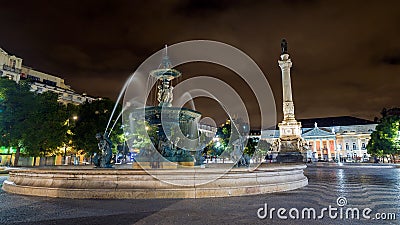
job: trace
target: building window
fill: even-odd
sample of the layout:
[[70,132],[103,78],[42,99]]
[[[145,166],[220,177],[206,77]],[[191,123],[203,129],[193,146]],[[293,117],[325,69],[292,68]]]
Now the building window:
[[57,86],[57,83],[56,82],[45,79],[44,78],[43,83],[44,83],[51,86]]
[[35,76],[29,75],[27,75],[27,78],[33,81],[40,81],[40,78]]
[[350,144],[346,143],[346,150],[349,150],[349,145]]
[[353,150],[357,149],[356,148],[356,144],[354,142],[353,144]]
[[365,143],[362,143],[362,150],[365,150],[366,148]]
[[11,67],[14,68],[15,68],[16,64],[16,60],[11,59]]

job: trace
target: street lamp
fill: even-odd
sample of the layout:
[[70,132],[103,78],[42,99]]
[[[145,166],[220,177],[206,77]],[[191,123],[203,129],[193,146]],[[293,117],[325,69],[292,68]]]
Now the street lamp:
[[64,143],[64,165],[66,165],[67,164],[66,159],[66,155],[67,147],[66,143]]
[[[67,155],[66,157],[67,151],[67,145],[68,144],[64,143],[64,164],[67,165]],[[68,118],[67,121],[68,131],[67,129],[67,134],[72,134],[70,130],[69,131],[70,123],[70,118]],[[78,116],[74,115],[72,118],[75,122],[78,118]]]

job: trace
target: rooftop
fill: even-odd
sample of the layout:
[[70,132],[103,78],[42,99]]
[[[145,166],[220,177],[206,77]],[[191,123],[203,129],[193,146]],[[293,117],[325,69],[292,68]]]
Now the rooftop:
[[341,116],[337,117],[333,117],[315,118],[301,119],[297,121],[301,122],[303,128],[314,128],[316,122],[318,125],[318,127],[325,127],[340,126],[359,125],[374,124],[376,123],[372,121],[359,118],[350,116]]

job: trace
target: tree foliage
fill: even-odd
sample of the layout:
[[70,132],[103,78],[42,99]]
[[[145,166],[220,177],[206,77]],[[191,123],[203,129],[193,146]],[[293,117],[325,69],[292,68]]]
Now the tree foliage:
[[[211,143],[208,148],[208,154],[214,156],[219,156],[224,153],[224,156],[228,156],[228,155],[233,149],[232,143],[229,142],[237,141],[240,136],[246,136],[249,131],[249,125],[240,119],[236,119],[233,123],[235,124],[232,128],[232,122],[228,120],[218,128],[216,134],[217,140]],[[258,138],[250,138],[245,141],[244,154],[253,155],[257,149],[258,142]],[[244,140],[239,140],[242,141]]]
[[65,106],[57,102],[57,95],[52,93],[37,94],[30,91],[30,83],[22,81],[18,84],[13,81],[6,79],[0,79],[0,136],[1,134],[0,144],[4,146],[13,147],[17,149],[14,161],[14,165],[18,165],[19,156],[22,148],[25,155],[32,156],[36,156],[50,154],[61,144],[65,135],[66,129],[64,124],[65,118],[64,108]]
[[272,144],[266,140],[265,139],[261,139],[258,144],[258,147],[259,151],[263,153],[264,154],[266,154],[269,150],[270,152],[271,148]]
[[400,129],[400,116],[393,112],[397,110],[389,110],[383,109],[381,113],[382,114],[382,118],[378,120],[379,124],[377,126],[375,131],[371,134],[371,138],[367,146],[368,153],[372,155],[381,157],[385,155],[390,155],[394,156],[400,153],[399,131]]
[[229,120],[227,120],[226,123],[222,124],[221,126],[217,128],[216,137],[217,139],[210,144],[207,149],[209,149],[208,150],[207,154],[213,156],[220,156],[226,149],[228,153],[231,149],[231,145],[230,147],[229,143],[231,136],[231,124]]
[[68,128],[66,124],[67,113],[66,112],[66,105],[57,102],[58,97],[56,93],[46,92],[45,93],[36,95],[36,99],[35,99],[37,106],[31,113],[30,119],[27,122],[26,130],[23,137],[25,150],[29,156],[40,156],[55,155],[55,152],[58,147],[62,146],[65,140]]
[[[0,79],[0,146],[16,147],[17,151],[14,161],[14,165],[18,165],[19,154],[23,148],[23,154],[30,156],[45,156],[58,154],[57,148],[67,145],[73,147],[78,150],[84,150],[86,153],[91,154],[98,151],[97,142],[95,134],[99,132],[104,132],[114,106],[114,102],[107,99],[85,103],[79,106],[69,104],[67,105],[59,103],[57,94],[49,92],[38,94],[30,91],[30,83],[26,81],[22,81],[18,84],[12,80],[4,79]],[[111,138],[116,145],[122,142],[122,133],[121,122],[117,122],[113,132]],[[112,126],[116,118],[121,111],[121,107],[119,107],[110,126]]]
[[256,152],[257,148],[257,147],[259,140],[258,138],[249,138],[247,142],[247,144],[244,150],[244,153],[251,156]]
[[9,80],[3,77],[0,81],[0,94],[1,104],[0,129],[1,135],[0,144],[4,146],[15,146],[17,149],[14,165],[17,165],[21,148],[23,147],[26,128],[26,125],[29,120],[31,109],[35,108],[34,95],[30,92],[30,88],[28,84],[22,82],[19,86],[13,81]]
[[[89,155],[100,152],[99,151],[97,144],[98,143],[95,137],[96,133],[103,133],[105,130],[113,109],[115,103],[107,98],[102,100],[94,101],[90,103],[88,101],[80,106],[77,113],[77,117],[78,117],[76,121],[71,121],[72,125],[71,130],[73,134],[72,138],[74,147],[79,150],[82,150]],[[121,122],[117,122],[116,126],[110,136],[111,140],[113,141],[114,147],[120,142],[122,141],[120,137],[122,133]],[[114,123],[116,118],[121,111],[121,107],[118,107],[109,128],[109,130]]]

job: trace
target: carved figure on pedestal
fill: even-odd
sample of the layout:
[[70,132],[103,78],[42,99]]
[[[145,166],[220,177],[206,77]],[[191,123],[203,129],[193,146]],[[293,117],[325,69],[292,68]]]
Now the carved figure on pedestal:
[[170,82],[163,82],[163,84],[162,85],[158,85],[159,93],[158,91],[158,96],[157,100],[161,103],[171,103],[173,99],[173,92],[172,94],[173,87],[168,83]]
[[95,154],[93,160],[96,167],[105,168],[112,168],[111,162],[112,154],[112,143],[110,139],[108,137],[107,133],[103,134],[99,133],[97,133],[95,138],[99,141],[98,143],[98,147],[100,151],[100,153],[99,154]]

